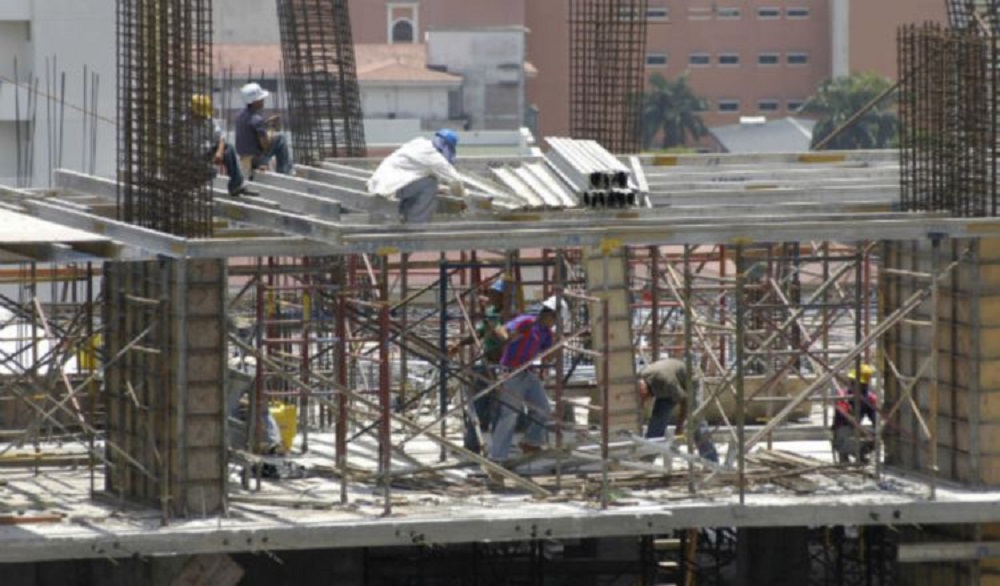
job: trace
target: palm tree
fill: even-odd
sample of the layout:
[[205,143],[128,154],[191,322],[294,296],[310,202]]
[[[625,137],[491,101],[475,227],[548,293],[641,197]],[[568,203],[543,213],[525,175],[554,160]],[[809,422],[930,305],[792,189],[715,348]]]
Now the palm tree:
[[[815,146],[876,98],[884,94],[892,85],[890,81],[873,73],[864,73],[828,80],[822,83],[814,96],[807,101],[803,109],[807,113],[818,114],[819,118],[813,132],[812,145]],[[887,95],[836,136],[825,147],[829,149],[865,149],[888,148],[895,145],[898,139],[899,119],[894,110],[895,96]]]
[[658,73],[654,73],[649,80],[650,89],[643,94],[641,116],[643,144],[648,149],[656,136],[661,135],[662,149],[684,144],[688,138],[696,140],[707,134],[707,128],[697,112],[701,110],[703,101],[693,91],[688,82],[688,77],[686,73],[672,80],[666,78]]

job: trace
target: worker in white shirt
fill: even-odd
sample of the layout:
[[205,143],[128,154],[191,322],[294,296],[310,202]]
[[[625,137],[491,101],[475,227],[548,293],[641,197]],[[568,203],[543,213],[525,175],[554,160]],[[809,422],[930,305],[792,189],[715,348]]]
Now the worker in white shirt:
[[399,212],[406,224],[424,223],[430,220],[438,206],[437,193],[440,180],[447,183],[453,195],[464,197],[466,192],[462,179],[453,166],[458,140],[456,133],[449,129],[440,129],[431,140],[419,136],[404,144],[382,161],[368,182],[368,191],[373,194],[397,198],[399,202]]

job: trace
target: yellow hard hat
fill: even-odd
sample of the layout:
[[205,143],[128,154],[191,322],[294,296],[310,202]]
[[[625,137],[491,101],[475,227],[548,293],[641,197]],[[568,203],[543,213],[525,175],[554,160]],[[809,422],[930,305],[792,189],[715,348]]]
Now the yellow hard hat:
[[194,94],[191,99],[191,106],[194,113],[199,116],[204,118],[208,118],[212,117],[213,110],[212,103],[212,98],[209,96],[201,94]]
[[[872,366],[868,364],[861,364],[860,369],[860,375],[859,382],[862,384],[868,384],[874,372],[874,370]],[[854,380],[858,378],[855,369],[851,369],[847,375],[849,379]]]

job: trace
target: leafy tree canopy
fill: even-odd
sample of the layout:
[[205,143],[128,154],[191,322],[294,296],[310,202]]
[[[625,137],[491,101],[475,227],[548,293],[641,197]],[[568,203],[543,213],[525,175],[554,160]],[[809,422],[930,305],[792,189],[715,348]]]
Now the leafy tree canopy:
[[656,138],[660,136],[660,146],[665,149],[685,144],[689,138],[696,140],[707,134],[707,129],[698,112],[702,110],[703,100],[695,94],[688,82],[688,77],[686,73],[674,79],[669,79],[658,73],[654,73],[649,80],[649,89],[643,94],[640,120],[644,148],[650,148]]
[[[806,103],[802,111],[820,116],[813,131],[812,146],[817,145],[877,97],[893,86],[890,81],[874,73],[863,73],[824,81],[813,96]],[[832,150],[855,149],[876,149],[894,147],[898,143],[899,120],[895,110],[895,96],[891,94],[886,96],[833,138],[825,147]]]

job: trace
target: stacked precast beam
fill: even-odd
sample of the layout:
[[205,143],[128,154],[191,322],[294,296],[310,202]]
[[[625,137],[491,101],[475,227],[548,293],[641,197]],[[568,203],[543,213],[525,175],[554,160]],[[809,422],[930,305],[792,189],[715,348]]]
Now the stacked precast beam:
[[546,155],[546,162],[556,175],[566,182],[577,196],[580,204],[586,207],[601,208],[628,207],[635,205],[639,199],[637,187],[629,169],[603,147],[593,140],[577,140],[566,138],[551,137],[546,140],[551,148]]

